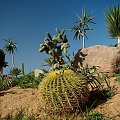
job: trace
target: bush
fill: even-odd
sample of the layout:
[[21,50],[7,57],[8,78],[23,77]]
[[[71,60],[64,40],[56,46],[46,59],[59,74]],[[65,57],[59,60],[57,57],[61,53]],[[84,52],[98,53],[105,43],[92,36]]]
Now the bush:
[[33,73],[32,73],[22,76],[15,78],[17,77],[13,77],[5,75],[1,75],[0,78],[0,90],[6,90],[12,87],[16,87],[15,86],[17,87],[26,88],[37,88],[39,84],[40,83],[42,78],[44,77],[42,76],[41,76],[37,78],[35,77]]
[[11,86],[12,88],[13,79],[11,77],[4,75],[0,75],[0,90],[6,90],[10,88]]
[[114,75],[116,77],[116,81],[120,84],[120,72]]
[[91,111],[87,113],[83,116],[83,120],[111,120],[113,119],[109,116],[107,116],[107,117],[102,114],[103,113],[97,112],[91,112]]
[[37,88],[41,80],[41,79],[43,76],[36,78],[35,78],[34,74],[29,74],[27,75],[21,76],[17,78],[14,78],[13,82],[13,86],[17,86],[23,88]]
[[14,68],[10,70],[10,74],[16,77],[21,74],[21,70],[18,68]]

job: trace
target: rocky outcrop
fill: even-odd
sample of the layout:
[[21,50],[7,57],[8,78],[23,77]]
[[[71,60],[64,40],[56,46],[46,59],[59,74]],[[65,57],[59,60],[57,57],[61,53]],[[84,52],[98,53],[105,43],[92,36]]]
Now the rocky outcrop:
[[[87,63],[89,67],[95,66],[99,66],[100,71],[104,73],[108,73],[111,74],[117,72],[119,69],[120,71],[120,50],[115,47],[111,47],[105,46],[95,45],[97,46],[94,46],[80,50],[79,50],[75,56],[74,60],[73,65],[75,68],[78,68],[82,66],[82,61],[83,59],[83,63]],[[83,56],[85,56],[85,58],[80,58]],[[82,56],[81,55],[82,52]]]

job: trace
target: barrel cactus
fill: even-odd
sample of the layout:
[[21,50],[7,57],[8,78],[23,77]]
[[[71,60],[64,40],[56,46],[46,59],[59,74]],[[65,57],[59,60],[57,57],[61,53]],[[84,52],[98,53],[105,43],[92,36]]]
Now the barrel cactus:
[[40,95],[40,99],[41,99],[44,106],[49,110],[53,110],[55,112],[63,111],[66,112],[74,112],[77,108],[77,110],[81,110],[84,105],[88,102],[89,98],[89,90],[83,79],[85,79],[84,78],[72,70],[68,69],[70,70],[58,70],[49,72],[43,79],[43,80],[40,84],[38,88],[39,90]]

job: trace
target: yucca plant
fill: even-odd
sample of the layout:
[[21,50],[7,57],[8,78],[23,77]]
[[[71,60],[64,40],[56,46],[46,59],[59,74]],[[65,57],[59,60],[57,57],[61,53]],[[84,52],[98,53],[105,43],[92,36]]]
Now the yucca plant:
[[91,31],[94,30],[90,27],[89,23],[91,23],[96,24],[92,21],[94,18],[94,16],[92,16],[88,15],[85,9],[86,8],[82,9],[82,17],[80,17],[77,15],[79,20],[76,22],[75,22],[77,25],[69,29],[71,30],[71,31],[75,33],[74,38],[72,38],[76,40],[78,38],[79,40],[81,36],[82,38],[82,46],[84,50],[85,46],[85,37],[88,38],[86,34],[87,31]]
[[47,110],[52,110],[54,112],[59,112],[57,111],[63,112],[61,111],[68,112],[74,112],[76,109],[81,110],[82,110],[82,107],[88,102],[89,98],[89,92],[88,88],[83,79],[82,76],[81,76],[73,71],[74,70],[56,70],[58,71],[53,71],[47,74],[45,78],[44,77],[41,83],[38,88],[40,93],[40,98],[43,102],[44,107],[46,107],[49,109]]
[[108,31],[109,35],[113,38],[118,38],[118,48],[120,48],[120,8],[118,4],[118,7],[115,6],[112,8],[109,7],[105,12],[105,19]]

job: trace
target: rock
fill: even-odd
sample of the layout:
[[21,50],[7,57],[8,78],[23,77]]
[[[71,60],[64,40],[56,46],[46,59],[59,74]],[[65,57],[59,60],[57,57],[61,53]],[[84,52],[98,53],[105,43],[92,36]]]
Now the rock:
[[44,74],[44,71],[43,71],[39,69],[35,69],[34,71],[35,77],[38,77]]
[[[78,50],[78,51],[75,56],[73,64],[73,67],[77,68],[82,67],[82,65],[83,63],[87,63],[89,67],[95,66],[99,66],[100,71],[103,73],[109,73],[109,75],[110,75],[120,70],[120,50],[115,47],[111,47],[105,46],[95,45],[97,46],[93,46],[88,48]],[[83,59],[82,58],[81,60],[80,53],[80,52],[86,57]],[[82,63],[82,59],[83,61]]]

